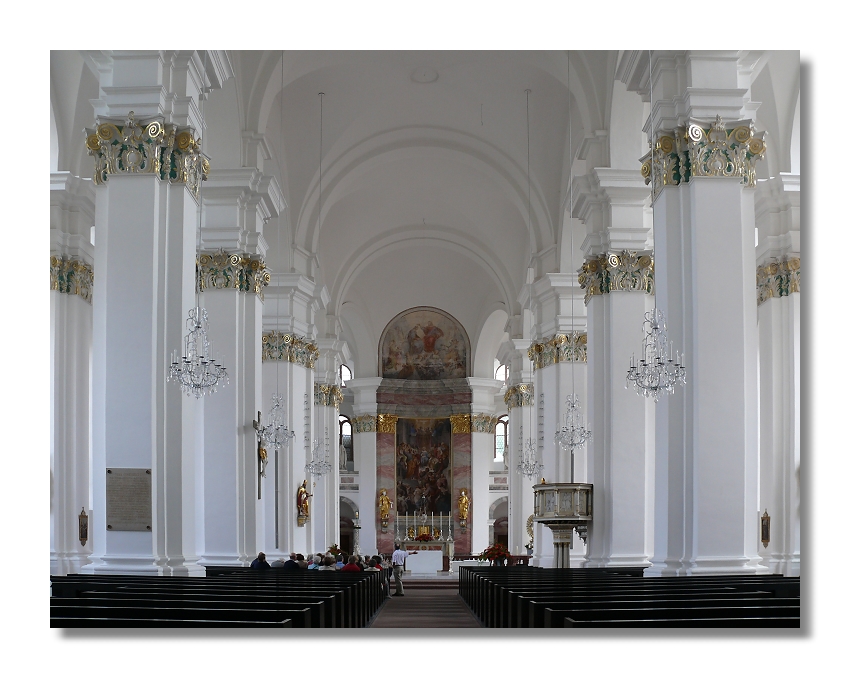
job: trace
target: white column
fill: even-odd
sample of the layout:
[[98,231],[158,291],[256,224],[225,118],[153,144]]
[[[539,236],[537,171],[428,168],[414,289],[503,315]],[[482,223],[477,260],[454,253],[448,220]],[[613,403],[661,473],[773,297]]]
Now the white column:
[[767,511],[771,518],[771,538],[767,548],[759,541],[759,552],[770,571],[788,576],[800,576],[800,419],[800,237],[799,224],[800,190],[799,176],[782,174],[759,184],[756,195],[756,213],[759,238],[757,253],[759,266],[757,277],[760,379],[760,477],[759,512]]
[[645,205],[649,192],[638,170],[597,168],[582,179],[582,190],[577,201],[577,211],[587,224],[589,233],[581,245],[588,260],[583,265],[583,287],[586,291],[588,338],[587,363],[588,379],[592,387],[588,404],[588,425],[594,435],[587,447],[588,470],[587,481],[593,484],[594,511],[588,534],[586,567],[647,567],[652,550],[653,504],[654,417],[653,403],[624,387],[631,356],[640,354],[645,313],[652,305],[652,250],[653,242],[645,218]]
[[489,475],[494,454],[495,432],[495,409],[494,397],[502,388],[502,382],[491,379],[469,377],[468,381],[472,391],[471,437],[472,453],[470,521],[472,529],[471,553],[481,553],[489,544],[488,516],[489,512]]
[[[264,220],[278,215],[279,198],[276,182],[252,168],[213,171],[202,192],[204,203],[200,272],[204,287],[201,302],[209,314],[209,336],[216,356],[228,370],[230,384],[205,402],[203,429],[203,526],[199,544],[202,564],[248,565],[260,549],[257,543],[258,499],[258,466],[256,433],[252,423],[261,407],[262,322],[266,243],[262,233]],[[267,491],[268,479],[261,481]]]
[[79,515],[84,509],[93,525],[90,489],[89,433],[90,361],[92,334],[92,267],[94,254],[89,235],[94,222],[94,193],[91,180],[83,180],[64,172],[51,174],[51,290],[50,294],[51,444],[51,477],[50,528],[51,574],[77,573],[87,561],[92,549],[92,536],[90,532],[84,546],[79,539]]
[[379,376],[370,378],[356,378],[346,383],[346,387],[354,394],[354,418],[352,422],[355,454],[355,469],[359,474],[359,504],[361,529],[360,534],[360,546],[362,551],[366,553],[374,552],[377,547],[376,509],[377,485],[377,390],[382,380]]

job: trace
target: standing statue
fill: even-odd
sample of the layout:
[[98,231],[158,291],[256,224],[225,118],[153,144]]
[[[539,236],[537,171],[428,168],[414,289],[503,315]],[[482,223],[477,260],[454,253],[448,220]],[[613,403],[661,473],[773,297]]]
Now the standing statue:
[[389,518],[389,513],[392,506],[392,503],[387,495],[387,490],[382,488],[378,500],[378,507],[381,521],[387,521]]
[[339,470],[346,470],[346,466],[347,456],[344,444],[340,444],[339,449]]
[[461,489],[460,494],[458,498],[458,510],[459,520],[464,521],[468,520],[469,507],[470,501],[465,489]]
[[313,496],[307,490],[307,480],[305,479],[299,487],[297,491],[297,501],[298,517],[309,518],[309,497]]

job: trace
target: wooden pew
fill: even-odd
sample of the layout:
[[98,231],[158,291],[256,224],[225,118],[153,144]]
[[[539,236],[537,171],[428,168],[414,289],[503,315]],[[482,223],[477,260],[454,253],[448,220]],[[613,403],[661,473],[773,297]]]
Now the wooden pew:
[[219,607],[209,608],[195,608],[163,607],[146,605],[142,603],[121,605],[87,605],[83,599],[70,602],[51,604],[51,628],[62,628],[63,620],[69,618],[101,619],[114,617],[124,619],[146,620],[157,619],[189,621],[196,620],[205,620],[225,622],[237,622],[254,621],[281,622],[289,618],[294,628],[310,628],[311,612],[309,608],[297,609],[261,610],[254,608],[228,609]]

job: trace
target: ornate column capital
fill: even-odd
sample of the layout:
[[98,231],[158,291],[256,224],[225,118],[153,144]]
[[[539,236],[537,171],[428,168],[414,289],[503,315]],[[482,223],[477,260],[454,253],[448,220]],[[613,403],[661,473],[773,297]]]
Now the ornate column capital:
[[534,402],[534,386],[530,383],[520,383],[508,388],[504,397],[504,400],[509,410],[518,407],[533,406]]
[[731,131],[718,114],[711,125],[693,119],[685,126],[677,127],[670,132],[659,132],[653,145],[652,151],[641,158],[641,173],[647,186],[652,183],[652,173],[655,177],[653,200],[665,186],[689,182],[692,177],[740,177],[742,185],[749,188],[756,187],[756,161],[763,159],[766,149],[763,132],[756,132],[751,120],[733,121]]
[[375,415],[367,414],[365,415],[356,416],[351,420],[354,432],[355,433],[373,433],[377,432],[377,418]]
[[608,253],[585,261],[578,278],[581,288],[585,290],[585,306],[592,296],[605,294],[615,291],[644,291],[648,294],[654,294],[654,262],[652,254],[642,254],[632,251],[624,250],[618,253]]
[[90,304],[92,303],[92,298],[94,274],[92,266],[79,259],[56,256],[50,256],[50,289],[58,291],[62,293],[78,295]]
[[471,432],[480,433],[486,433],[491,434],[495,433],[495,425],[499,418],[487,414],[479,413],[479,414],[471,414],[470,425]]
[[541,369],[553,364],[564,362],[587,362],[587,333],[574,331],[570,333],[559,333],[550,338],[541,340],[532,344],[528,351],[528,355],[536,369]]
[[387,414],[377,414],[377,433],[391,433],[395,434],[396,430],[396,425],[399,417],[397,415]]
[[757,305],[760,305],[769,299],[783,297],[800,292],[800,257],[785,257],[780,261],[770,263],[757,267]]
[[266,269],[263,259],[244,255],[228,253],[222,250],[216,253],[201,253],[196,262],[196,283],[201,292],[207,288],[216,289],[234,289],[244,292],[252,292],[256,294],[263,300],[264,296],[263,291],[270,281],[270,274]]
[[313,368],[318,357],[318,348],[308,339],[289,333],[280,333],[275,331],[263,332],[262,339],[262,362],[273,361],[286,361],[301,365],[309,369]]
[[314,383],[314,405],[329,407],[333,407],[338,410],[343,397],[340,387],[334,384],[326,384]]
[[457,414],[450,416],[451,428],[452,434],[469,433],[471,432],[471,418],[469,414]]
[[136,122],[134,112],[130,111],[125,121],[118,119],[98,119],[96,129],[85,128],[87,153],[94,158],[94,183],[98,185],[105,183],[112,174],[153,174],[166,181],[185,184],[197,198],[201,180],[206,180],[210,170],[209,158],[200,152],[201,140],[190,127],[180,127],[164,122],[162,115]]

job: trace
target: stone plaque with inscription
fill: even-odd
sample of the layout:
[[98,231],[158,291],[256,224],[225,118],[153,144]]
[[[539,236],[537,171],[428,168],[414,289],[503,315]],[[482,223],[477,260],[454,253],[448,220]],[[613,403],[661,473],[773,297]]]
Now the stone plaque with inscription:
[[151,469],[119,468],[107,468],[106,473],[106,515],[107,531],[151,531],[152,513]]

